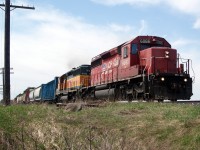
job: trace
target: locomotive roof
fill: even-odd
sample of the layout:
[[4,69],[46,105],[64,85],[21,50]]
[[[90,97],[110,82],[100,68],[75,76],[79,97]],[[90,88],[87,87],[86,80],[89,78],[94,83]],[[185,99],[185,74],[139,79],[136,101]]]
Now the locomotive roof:
[[139,43],[141,39],[145,39],[144,38],[148,39],[152,41],[158,40],[162,40],[165,44],[166,45],[168,46],[166,47],[171,47],[171,46],[164,38],[156,36],[150,36],[146,35],[148,36],[137,36],[137,37],[126,42],[121,44],[122,45],[118,45],[118,46],[113,48],[98,55],[92,58],[92,62],[94,61],[102,58],[111,56],[117,53],[118,48],[124,45],[126,45],[132,43]]
[[82,67],[90,67],[92,65],[84,64],[77,67],[78,68],[73,68],[69,71],[59,77],[63,77],[67,75],[68,75],[74,71]]
[[157,39],[159,39],[165,42],[167,46],[168,44],[171,48],[171,46],[168,42],[168,41],[161,37],[155,36],[150,36],[146,35],[148,36],[138,36],[135,38],[128,41],[123,44],[124,45],[134,42],[136,42],[136,43],[142,39],[147,38],[145,39],[149,39],[153,41]]

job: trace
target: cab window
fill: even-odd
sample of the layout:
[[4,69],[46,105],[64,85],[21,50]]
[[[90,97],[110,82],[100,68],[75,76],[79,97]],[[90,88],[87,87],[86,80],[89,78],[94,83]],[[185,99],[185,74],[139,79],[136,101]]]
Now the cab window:
[[123,58],[127,58],[128,56],[128,48],[126,47],[124,47],[123,52]]
[[141,50],[142,50],[152,47],[150,44],[141,44]]
[[81,75],[90,75],[91,67],[89,66],[85,66],[84,68],[84,65],[81,69]]
[[133,54],[137,54],[137,44],[132,44],[131,53]]

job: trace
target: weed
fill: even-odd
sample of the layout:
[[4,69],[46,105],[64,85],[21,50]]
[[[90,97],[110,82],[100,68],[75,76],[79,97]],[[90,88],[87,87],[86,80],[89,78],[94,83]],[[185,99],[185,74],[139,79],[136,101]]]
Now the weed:
[[199,121],[200,110],[199,106],[170,104],[150,103],[130,103],[126,104],[118,103],[108,103],[106,107],[96,108],[85,108],[79,112],[67,112],[62,109],[58,109],[52,105],[18,105],[6,107],[0,106],[0,149],[23,149],[34,149],[38,150],[49,149],[93,149],[109,150],[148,149],[197,149],[200,145],[200,136],[198,132],[200,128],[200,119]]

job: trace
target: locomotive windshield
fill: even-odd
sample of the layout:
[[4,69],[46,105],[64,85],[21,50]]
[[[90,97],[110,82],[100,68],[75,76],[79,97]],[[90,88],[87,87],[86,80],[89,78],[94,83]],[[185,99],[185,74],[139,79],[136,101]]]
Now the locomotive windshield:
[[89,66],[83,66],[85,67],[81,67],[81,74],[84,75],[90,75],[91,69],[91,67]]
[[140,47],[141,51],[142,50],[153,47],[165,47],[165,46],[157,44],[141,44]]

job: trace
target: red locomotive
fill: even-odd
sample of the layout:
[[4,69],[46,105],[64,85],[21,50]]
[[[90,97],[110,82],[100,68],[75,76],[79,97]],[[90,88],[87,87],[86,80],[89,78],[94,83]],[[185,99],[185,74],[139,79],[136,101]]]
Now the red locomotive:
[[125,99],[129,100],[136,99],[155,100],[162,101],[165,99],[168,99],[174,101],[178,99],[189,99],[192,95],[192,80],[189,73],[190,65],[190,60],[188,59],[185,63],[185,71],[184,68],[184,64],[179,64],[180,58],[177,57],[177,49],[172,49],[170,44],[163,38],[154,36],[139,36],[134,39],[124,43],[93,58],[91,64],[91,87],[93,87],[93,91],[94,97],[112,97],[115,99]]

